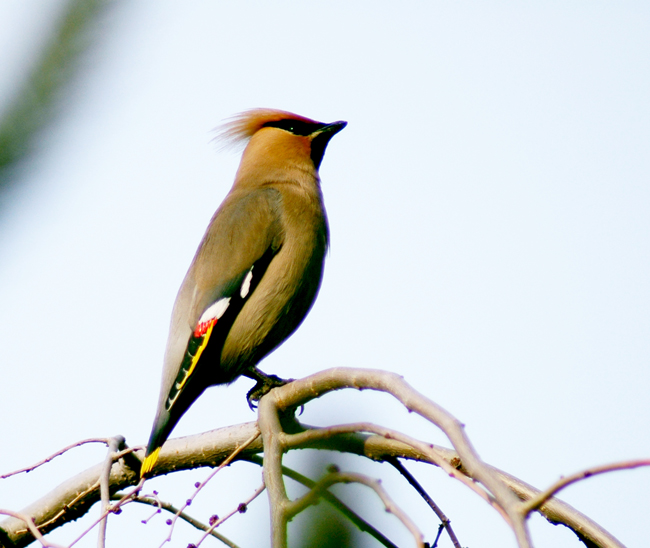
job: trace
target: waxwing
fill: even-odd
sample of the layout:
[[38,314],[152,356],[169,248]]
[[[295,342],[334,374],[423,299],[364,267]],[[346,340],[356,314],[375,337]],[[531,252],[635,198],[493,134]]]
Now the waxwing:
[[223,138],[232,142],[248,141],[232,188],[212,218],[178,293],[173,310],[164,363],[159,403],[141,472],[142,477],[153,469],[162,446],[181,417],[208,386],[230,383],[242,374],[263,383],[270,378],[257,369],[257,364],[296,330],[312,306],[320,287],[328,241],[328,226],[320,185],[318,170],[328,143],[332,137],[347,125],[342,121],[325,124],[284,111],[257,109],[242,113],[224,126]]

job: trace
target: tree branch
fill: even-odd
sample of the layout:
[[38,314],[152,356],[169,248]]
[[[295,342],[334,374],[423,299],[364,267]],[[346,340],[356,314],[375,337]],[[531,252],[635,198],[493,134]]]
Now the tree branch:
[[[329,491],[324,491],[320,496],[352,522],[360,531],[368,533],[380,543],[388,548],[398,548],[393,543],[378,530],[355,512]],[[283,466],[282,469],[284,475],[303,485],[309,489],[314,489],[316,482],[290,468]],[[263,459],[258,456],[251,456],[249,462],[263,466]]]
[[411,473],[396,459],[388,459],[388,462],[399,472],[427,503],[440,520],[443,527],[447,532],[455,548],[462,548],[451,526],[450,521],[447,517]]
[[[132,499],[132,502],[149,505],[158,509],[158,512],[165,510],[185,521],[197,529],[207,533],[211,536],[215,537],[230,548],[239,548],[236,544],[226,537],[215,531],[211,530],[211,526],[205,524],[193,517],[177,508],[173,505],[148,496],[137,496]],[[113,500],[119,500],[119,497],[114,497]]]
[[[445,471],[450,470],[466,484],[480,479],[467,466],[467,460],[455,451],[423,442],[370,423],[363,423],[319,429],[300,424],[293,416],[291,410],[331,390],[347,387],[382,389],[408,402],[408,409],[421,409],[429,401],[421,396],[414,398],[406,394],[404,385],[414,392],[401,378],[390,374],[365,370],[332,369],[272,390],[260,403],[273,398],[280,410],[287,409],[281,414],[284,442],[288,448],[328,449],[362,456],[378,461],[397,457],[440,465]],[[43,534],[82,516],[100,499],[100,477],[104,464],[98,464],[64,482],[45,496],[0,523],[0,546],[16,548],[30,544],[35,538],[18,514],[31,517]],[[204,466],[215,467],[224,461],[237,447],[241,447],[258,429],[257,423],[251,422],[215,430],[198,435],[170,440],[165,444],[152,475],[157,476]],[[601,548],[624,548],[619,541],[597,524],[570,506],[552,497],[536,509],[552,523],[566,525],[580,537]],[[110,469],[109,494],[138,484],[143,449],[127,450],[118,454],[119,458]],[[506,473],[480,462],[481,474],[490,475],[520,501],[527,501],[540,494],[539,490]],[[247,459],[265,450],[259,437],[236,458]],[[454,420],[453,429],[463,428]],[[461,435],[460,447],[467,451]],[[519,511],[524,507],[517,501]]]
[[290,502],[285,508],[286,515],[289,520],[309,506],[317,503],[329,487],[337,483],[359,483],[373,489],[383,503],[386,511],[396,516],[411,533],[418,548],[424,548],[423,535],[416,525],[401,508],[398,507],[383,488],[380,481],[361,474],[351,473],[332,472],[328,474],[315,484],[315,486],[305,495],[298,499]]
[[614,471],[633,469],[639,467],[645,467],[650,466],[650,459],[640,459],[642,460],[627,461],[594,467],[576,473],[560,479],[550,487],[529,500],[522,506],[521,511],[526,516],[532,511],[537,509],[559,491],[572,484],[596,475]]
[[[463,424],[441,407],[416,391],[398,375],[384,371],[365,369],[333,368],[291,383],[278,390],[272,391],[260,401],[259,412],[259,421],[266,448],[267,438],[272,443],[271,452],[272,456],[282,450],[283,438],[276,429],[273,407],[280,411],[285,411],[305,404],[309,401],[331,391],[347,388],[378,390],[391,394],[410,411],[418,414],[440,428],[448,438],[459,455],[463,466],[468,474],[485,486],[505,515],[507,521],[512,528],[520,548],[531,548],[526,521],[519,511],[520,502],[501,479],[481,460],[465,433]],[[279,467],[274,456],[269,462],[271,473],[269,478],[277,476]],[[270,497],[272,492],[280,497],[280,490],[277,485],[273,490],[267,482]]]

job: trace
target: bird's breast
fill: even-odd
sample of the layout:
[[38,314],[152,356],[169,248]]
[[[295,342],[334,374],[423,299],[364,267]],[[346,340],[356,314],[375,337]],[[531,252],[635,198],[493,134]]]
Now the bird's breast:
[[234,377],[240,374],[247,368],[255,365],[266,355],[275,349],[300,325],[313,304],[321,284],[325,256],[328,243],[328,226],[322,201],[319,194],[315,196],[283,196],[282,226],[283,234],[282,243],[259,284],[233,324],[222,351],[221,368],[230,372]]

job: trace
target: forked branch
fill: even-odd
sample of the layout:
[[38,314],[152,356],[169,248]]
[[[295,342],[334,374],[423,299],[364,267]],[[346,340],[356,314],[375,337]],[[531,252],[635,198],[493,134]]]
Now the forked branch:
[[[436,465],[471,489],[495,508],[511,526],[520,547],[530,546],[526,523],[528,513],[535,509],[553,523],[561,523],[574,530],[579,537],[600,548],[623,548],[619,541],[584,515],[552,496],[568,479],[543,493],[518,479],[484,463],[472,446],[460,422],[439,406],[416,391],[397,375],[377,370],[334,368],[272,390],[259,403],[259,422],[233,426],[167,442],[151,475],[155,476],[205,466],[216,467],[229,458],[249,460],[264,451],[265,480],[273,511],[272,526],[276,548],[286,545],[286,513],[294,502],[288,499],[284,487],[282,457],[285,452],[297,448],[325,449],[355,454],[376,460],[394,462],[395,458],[411,459]],[[10,517],[0,524],[0,546],[16,548],[28,545],[37,538],[47,545],[42,535],[86,513],[100,498],[103,490],[105,507],[107,495],[138,484],[142,451],[127,448],[115,454],[114,447],[110,459],[71,478],[41,499],[19,512],[5,511]],[[383,391],[400,401],[408,410],[419,414],[446,434],[454,449],[443,448],[372,423],[358,423],[320,428],[299,424],[293,413],[300,406],[331,391],[344,388],[367,389]],[[646,465],[647,461],[634,461],[584,473],[581,478],[600,471]],[[101,512],[100,522],[113,505]],[[413,533],[414,540],[420,543],[420,537]]]

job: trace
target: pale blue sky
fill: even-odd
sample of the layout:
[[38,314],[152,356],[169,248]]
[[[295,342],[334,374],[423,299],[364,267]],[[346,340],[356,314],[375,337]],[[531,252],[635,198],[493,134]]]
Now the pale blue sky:
[[[3,366],[1,473],[19,468],[81,438],[122,434],[132,446],[146,441],[154,414],[167,327],[175,294],[211,215],[232,184],[238,154],[217,151],[211,130],[231,115],[251,107],[281,108],[323,121],[348,120],[349,126],[330,143],[321,171],[333,242],[321,294],[309,318],[291,340],[265,361],[261,368],[291,378],[339,365],[393,370],[462,420],[483,459],[539,487],[587,466],[650,455],[650,288],[650,5],[640,2],[435,2],[191,2],[116,1],[102,16],[95,45],[83,59],[77,80],[65,92],[57,123],[48,128],[0,220],[0,356]],[[596,478],[563,492],[563,497],[631,547],[647,543],[650,469]],[[0,65],[0,108],[19,84],[61,1],[6,0],[0,4],[0,45],[7,60]],[[439,471],[414,468],[453,522],[463,546],[514,547],[513,537],[495,512]],[[443,438],[378,395],[350,393],[330,397],[306,409],[305,422],[324,424],[369,419],[443,444]],[[178,426],[176,436],[255,419],[244,402],[249,380],[209,390]],[[81,449],[42,471],[0,483],[0,507],[20,508],[63,479],[103,458],[104,450]],[[227,477],[215,485],[210,501],[193,506],[197,513],[223,513],[258,486],[259,471],[240,464],[237,487]],[[164,525],[138,523],[145,510],[116,518],[109,526],[109,545],[158,546],[165,534]],[[206,470],[150,482],[169,500],[183,501]],[[575,535],[537,520],[531,525],[536,546],[578,547]],[[244,546],[262,542],[246,524],[257,514],[246,514],[225,530]],[[386,468],[346,459],[346,465],[382,477]],[[387,533],[401,546],[410,542],[400,526],[385,523]],[[429,535],[436,528],[426,508],[412,510]],[[83,524],[64,527],[53,538],[68,543]],[[195,533],[183,531],[176,541],[194,542]],[[399,480],[386,482],[401,500]],[[253,511],[266,520],[265,499]],[[78,546],[94,546],[95,534]],[[233,502],[217,503],[225,491]]]

